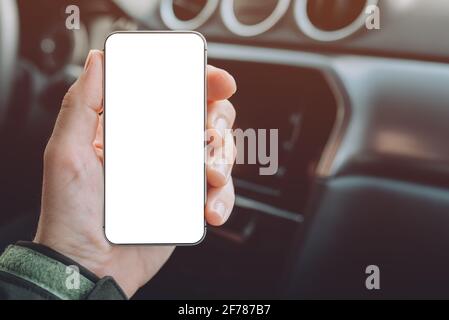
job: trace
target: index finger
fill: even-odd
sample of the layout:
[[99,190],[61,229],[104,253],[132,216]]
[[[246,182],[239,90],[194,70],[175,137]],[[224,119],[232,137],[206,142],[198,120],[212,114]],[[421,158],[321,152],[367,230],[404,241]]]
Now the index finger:
[[226,71],[222,69],[209,65],[207,67],[207,89],[208,101],[212,101],[223,100],[230,98],[236,91],[236,83],[234,78]]

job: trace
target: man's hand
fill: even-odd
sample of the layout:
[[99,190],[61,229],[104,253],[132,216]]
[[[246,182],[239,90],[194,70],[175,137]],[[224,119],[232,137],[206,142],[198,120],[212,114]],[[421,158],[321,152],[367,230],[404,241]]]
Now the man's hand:
[[[113,276],[130,298],[140,287],[153,277],[170,256],[175,247],[149,246],[113,246],[105,238],[103,230],[104,190],[103,167],[103,130],[102,126],[103,74],[103,53],[99,51],[91,51],[86,63],[84,72],[66,94],[52,135],[45,150],[43,188],[41,213],[37,233],[34,241],[52,248],[80,263],[100,277],[108,275]],[[215,137],[223,137],[224,130],[232,127],[235,117],[235,111],[231,103],[227,100],[236,90],[235,81],[226,71],[209,66],[207,70],[208,93],[207,128],[216,131]],[[205,213],[208,223],[217,226],[223,224],[228,218],[234,205],[234,191],[231,176],[232,165],[215,165],[208,162],[207,169],[208,192]],[[214,147],[221,148],[220,139],[214,139]]]

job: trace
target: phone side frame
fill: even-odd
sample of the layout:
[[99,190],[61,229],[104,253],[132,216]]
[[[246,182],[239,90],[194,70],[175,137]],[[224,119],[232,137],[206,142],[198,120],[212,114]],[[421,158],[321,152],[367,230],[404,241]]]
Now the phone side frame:
[[143,30],[136,30],[134,31],[115,31],[109,34],[105,39],[103,46],[104,59],[103,60],[103,140],[103,184],[104,182],[103,199],[104,203],[103,210],[103,234],[107,242],[112,245],[129,246],[144,246],[148,245],[157,246],[194,246],[200,244],[205,239],[207,232],[207,224],[205,216],[205,207],[207,199],[207,187],[206,164],[206,152],[204,152],[203,161],[203,176],[204,180],[203,201],[204,202],[203,217],[204,230],[201,239],[194,243],[115,243],[109,240],[106,234],[106,154],[106,76],[106,60],[107,56],[106,51],[106,43],[110,37],[116,34],[193,34],[200,37],[204,44],[204,63],[203,68],[204,72],[204,86],[203,90],[204,94],[203,105],[203,132],[204,148],[206,145],[205,134],[207,119],[207,66],[208,62],[207,49],[207,42],[205,37],[200,32],[188,30],[178,30],[174,31],[166,30],[149,31]]

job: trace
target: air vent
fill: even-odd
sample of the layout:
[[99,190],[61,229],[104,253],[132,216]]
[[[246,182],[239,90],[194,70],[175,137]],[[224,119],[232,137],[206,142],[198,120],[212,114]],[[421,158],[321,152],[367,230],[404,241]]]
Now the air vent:
[[248,37],[257,35],[267,31],[271,28],[282,18],[289,8],[290,0],[260,0],[256,1],[240,0],[222,0],[221,6],[222,18],[225,24],[230,31],[238,35]]
[[234,10],[236,18],[242,23],[246,25],[254,25],[259,23],[263,21],[269,17],[275,9],[277,5],[278,1],[276,0],[252,1],[238,0],[234,2]]
[[160,6],[161,17],[167,27],[174,30],[184,29],[185,30],[191,30],[199,28],[202,25],[210,18],[217,8],[220,0],[162,0]]
[[197,0],[193,1],[185,0],[173,0],[173,10],[175,15],[179,20],[184,21],[190,21],[199,15],[206,5],[208,0]]
[[296,21],[301,30],[308,36],[313,39],[321,41],[336,41],[347,37],[357,32],[365,24],[366,16],[366,8],[371,5],[377,5],[378,0],[297,0],[294,11]]
[[321,30],[332,31],[338,30],[348,26],[355,21],[366,6],[366,0],[335,0],[331,1],[325,0],[309,0],[307,4],[307,14],[312,24]]
[[[272,142],[268,138],[261,143],[267,142],[266,156],[274,155],[277,171],[275,175],[261,175],[260,169],[274,164],[262,164],[257,154],[255,164],[250,163],[248,155],[250,136],[246,139],[244,148],[239,149],[239,156],[246,159],[243,164],[237,160],[233,172],[237,194],[288,212],[303,212],[314,175],[316,165],[321,159],[322,151],[328,140],[336,119],[337,103],[333,92],[326,79],[319,70],[288,66],[261,62],[229,61],[224,60],[211,60],[210,62],[228,70],[239,79],[239,86],[246,89],[236,93],[233,97],[233,103],[239,111],[234,128],[245,130],[253,128],[269,130],[278,129],[277,151],[273,153],[270,148]],[[252,108],[242,108],[248,105],[257,105],[257,116]],[[257,143],[261,142],[257,136]],[[242,202],[239,206],[245,206]]]

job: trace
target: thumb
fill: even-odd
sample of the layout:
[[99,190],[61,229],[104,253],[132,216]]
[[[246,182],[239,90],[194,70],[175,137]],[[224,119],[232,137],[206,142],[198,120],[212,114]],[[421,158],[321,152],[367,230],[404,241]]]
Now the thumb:
[[83,72],[77,80],[68,91],[64,98],[58,118],[54,129],[53,136],[55,138],[66,140],[67,142],[91,146],[95,139],[99,118],[99,114],[102,110],[103,90],[103,52],[97,50],[93,50],[89,52]]

